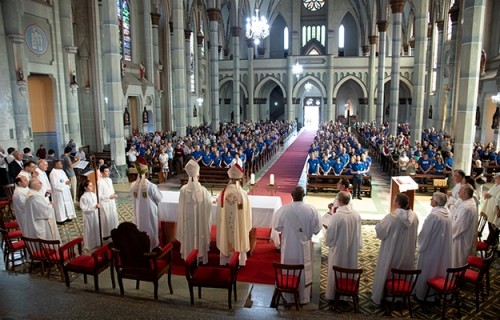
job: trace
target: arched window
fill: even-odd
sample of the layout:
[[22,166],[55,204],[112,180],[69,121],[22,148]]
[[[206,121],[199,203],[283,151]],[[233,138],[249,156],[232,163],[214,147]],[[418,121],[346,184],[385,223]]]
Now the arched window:
[[119,30],[120,55],[122,60],[131,61],[131,38],[130,15],[129,2],[126,0],[117,0],[117,11]]
[[289,48],[289,32],[288,27],[285,27],[284,30],[284,50],[288,50]]
[[339,48],[342,49],[344,48],[344,43],[345,29],[343,25],[340,25],[339,30]]

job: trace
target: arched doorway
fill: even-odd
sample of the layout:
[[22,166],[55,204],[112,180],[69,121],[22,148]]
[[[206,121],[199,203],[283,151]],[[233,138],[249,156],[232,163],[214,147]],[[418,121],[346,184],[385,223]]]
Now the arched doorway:
[[48,149],[58,150],[56,134],[56,123],[53,90],[53,80],[47,75],[30,75],[28,78],[28,87],[31,119],[37,119],[31,123],[33,140],[35,150],[41,143]]

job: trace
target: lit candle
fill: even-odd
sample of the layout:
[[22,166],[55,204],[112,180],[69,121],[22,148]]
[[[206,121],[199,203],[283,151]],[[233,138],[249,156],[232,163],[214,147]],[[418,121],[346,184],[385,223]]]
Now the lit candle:
[[271,174],[270,176],[270,180],[269,184],[272,185],[274,185],[274,181],[275,183],[274,178],[274,174]]
[[255,184],[255,175],[253,172],[250,177],[250,184],[253,185]]

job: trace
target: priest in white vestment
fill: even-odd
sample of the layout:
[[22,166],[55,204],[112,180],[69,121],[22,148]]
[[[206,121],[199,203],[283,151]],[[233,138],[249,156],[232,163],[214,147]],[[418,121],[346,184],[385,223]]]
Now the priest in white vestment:
[[358,268],[358,253],[362,246],[361,231],[361,218],[358,212],[349,206],[350,200],[350,195],[345,192],[340,192],[337,197],[339,201],[339,206],[331,219],[326,232],[325,244],[329,247],[328,264],[328,275],[326,291],[325,295],[328,300],[334,300],[335,296],[335,276],[332,267],[337,266],[345,268]]
[[76,217],[75,209],[73,199],[71,192],[71,181],[66,174],[63,169],[63,165],[61,160],[54,160],[54,167],[50,174],[50,180],[52,188],[52,204],[54,208],[57,223],[63,223],[67,221],[70,221]]
[[498,205],[500,201],[500,173],[496,173],[494,176],[494,185],[487,191],[489,192],[484,193],[484,200],[482,205],[480,214],[486,217],[488,222],[489,226],[494,223],[497,217]]
[[460,188],[459,195],[461,202],[452,214],[452,262],[451,267],[459,267],[464,266],[467,262],[468,257],[472,252],[473,244],[475,244],[477,232],[477,220],[478,222],[477,206],[473,197],[474,193],[474,189],[469,185],[465,185]]
[[181,245],[180,252],[182,258],[186,258],[193,249],[199,249],[198,258],[204,264],[208,263],[208,254],[211,238],[210,234],[211,222],[212,198],[209,192],[198,180],[200,167],[196,161],[191,158],[184,168],[189,177],[187,184],[180,189],[177,222],[177,231],[176,236]]
[[393,204],[396,209],[393,213],[387,215],[375,226],[376,236],[381,242],[380,248],[375,271],[372,289],[372,300],[377,304],[381,304],[383,297],[385,284],[386,280],[392,277],[391,269],[393,268],[409,270],[414,269],[415,261],[415,255],[418,227],[419,222],[415,212],[409,208],[409,200],[407,195],[403,193],[398,193],[393,200]]
[[26,196],[30,189],[28,188],[29,180],[24,176],[18,176],[15,180],[15,184],[16,184],[12,199],[12,203],[13,207],[20,230],[24,233],[26,222],[25,206],[26,202]]
[[84,248],[86,251],[90,251],[95,248],[101,245],[101,236],[99,232],[99,214],[98,209],[100,208],[100,204],[98,203],[96,194],[94,192],[94,188],[93,183],[89,180],[84,180],[80,186],[79,194],[80,196],[79,201],[80,209],[82,210],[83,218],[83,236]]
[[252,228],[252,215],[250,202],[247,193],[243,190],[239,184],[239,180],[243,177],[245,171],[237,164],[232,166],[228,169],[229,183],[222,191],[217,200],[217,219],[216,226],[217,230],[216,237],[216,241],[217,247],[220,251],[220,265],[228,264],[233,252],[240,252],[240,266],[246,265],[247,253],[250,249],[250,244],[249,233]]
[[118,215],[116,203],[116,198],[118,197],[114,190],[113,183],[110,177],[110,170],[107,165],[103,165],[99,167],[100,177],[97,182],[98,190],[99,202],[101,206],[100,214],[102,238],[107,237],[111,235],[111,230],[117,228],[119,223],[118,220]]
[[[421,230],[418,236],[418,251],[419,255],[416,269],[422,270],[415,287],[416,298],[424,300],[427,289],[427,280],[437,277],[446,277],[446,270],[451,266],[452,230],[452,225],[450,213],[446,205],[447,199],[446,194],[439,192],[435,192],[431,199],[432,210],[425,220]],[[434,293],[430,292],[431,296]]]
[[30,238],[37,238],[47,240],[61,240],[60,234],[55,221],[54,210],[51,204],[47,203],[44,196],[40,192],[42,188],[42,182],[37,178],[32,178],[29,183],[29,187],[30,189],[26,196],[25,213],[26,217],[25,228],[23,231],[23,235]]
[[50,202],[49,196],[52,192],[50,183],[49,178],[46,172],[48,169],[48,164],[47,160],[41,159],[40,159],[34,173],[33,172],[33,176],[36,176],[40,179],[42,183],[42,188],[41,193],[45,196],[47,201]]
[[[312,206],[303,202],[304,194],[304,189],[298,185],[292,192],[293,202],[282,207],[274,214],[272,226],[275,230],[281,233],[281,263],[288,264],[304,264],[304,270],[300,280],[299,295],[301,304],[306,304],[310,302],[312,286],[312,258],[313,244],[311,240],[312,236],[321,230],[321,226],[319,222],[319,215],[316,209]],[[289,299],[293,301],[291,294]]]
[[451,191],[448,191],[448,195],[447,206],[451,213],[453,213],[462,200],[461,200],[459,196],[459,192],[461,187],[466,184],[465,177],[465,172],[462,170],[454,170],[453,173],[453,181],[455,184]]
[[159,246],[159,240],[158,209],[158,205],[161,201],[162,195],[158,187],[147,179],[147,175],[149,171],[147,162],[143,157],[139,157],[135,163],[138,173],[137,180],[131,184],[130,190],[134,213],[132,220],[139,230],[147,233],[150,240],[150,249],[152,249]]

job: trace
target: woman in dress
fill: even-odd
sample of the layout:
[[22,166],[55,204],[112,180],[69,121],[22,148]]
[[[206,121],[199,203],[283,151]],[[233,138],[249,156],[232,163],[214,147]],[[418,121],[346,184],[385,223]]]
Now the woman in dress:
[[80,207],[82,211],[83,215],[83,230],[84,248],[86,251],[90,251],[95,248],[99,246],[101,242],[99,228],[98,209],[100,206],[97,201],[97,197],[94,191],[94,187],[92,182],[88,180],[84,180],[80,186]]

